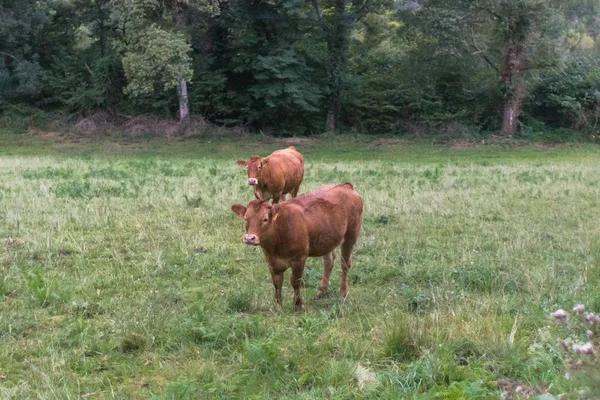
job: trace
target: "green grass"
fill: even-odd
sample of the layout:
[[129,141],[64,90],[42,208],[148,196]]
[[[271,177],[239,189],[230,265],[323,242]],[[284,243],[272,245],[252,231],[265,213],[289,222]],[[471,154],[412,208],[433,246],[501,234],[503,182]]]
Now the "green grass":
[[[429,399],[498,398],[497,380],[505,379],[529,385],[552,384],[553,395],[580,388],[564,377],[565,369],[557,343],[562,332],[549,321],[549,312],[581,302],[600,311],[600,228],[597,209],[600,187],[597,146],[551,148],[488,146],[460,149],[402,142],[385,146],[366,137],[322,138],[296,144],[307,160],[303,193],[325,183],[351,181],[366,203],[363,230],[355,250],[349,297],[343,303],[338,300],[339,255],[336,259],[331,293],[322,300],[313,301],[321,274],[321,259],[308,261],[303,292],[305,311],[293,313],[291,289],[286,278],[283,312],[276,309],[270,277],[259,249],[242,245],[243,224],[228,208],[253,196],[235,159],[287,146],[287,142],[258,137],[217,136],[170,142],[159,140],[115,144],[105,141],[80,143],[43,141],[31,137],[2,134],[0,152],[0,374],[0,398],[146,398],[169,399],[208,398],[410,398]],[[376,374],[376,382],[360,390],[353,371],[359,363]]]

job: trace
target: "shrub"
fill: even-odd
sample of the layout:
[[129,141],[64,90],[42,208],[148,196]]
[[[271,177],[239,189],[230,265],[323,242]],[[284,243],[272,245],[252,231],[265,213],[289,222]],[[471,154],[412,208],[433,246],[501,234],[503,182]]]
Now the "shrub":
[[571,60],[563,70],[552,73],[540,79],[533,91],[530,99],[526,107],[534,118],[538,119],[553,127],[564,126],[579,128],[596,127],[600,116],[600,59],[596,56],[589,56]]

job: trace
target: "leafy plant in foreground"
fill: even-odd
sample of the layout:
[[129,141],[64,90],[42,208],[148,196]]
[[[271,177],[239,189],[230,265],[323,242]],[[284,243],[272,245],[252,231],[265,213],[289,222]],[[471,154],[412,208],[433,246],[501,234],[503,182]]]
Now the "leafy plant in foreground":
[[[565,361],[567,370],[566,377],[572,380],[582,388],[579,392],[559,396],[559,398],[580,398],[591,399],[600,397],[600,363],[596,356],[597,352],[600,316],[593,312],[585,312],[584,304],[577,304],[572,308],[573,313],[569,315],[565,310],[560,309],[551,314],[555,321],[559,323],[563,329],[562,333],[568,338],[561,340],[559,344],[566,357]],[[585,330],[585,336],[581,333]]]

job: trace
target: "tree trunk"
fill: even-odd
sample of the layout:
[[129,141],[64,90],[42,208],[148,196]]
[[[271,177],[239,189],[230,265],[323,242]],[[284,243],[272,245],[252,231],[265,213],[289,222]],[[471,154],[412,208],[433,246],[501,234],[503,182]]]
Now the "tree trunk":
[[521,79],[514,85],[511,95],[505,99],[501,132],[502,135],[513,135],[516,131],[518,119],[521,113],[521,107],[525,92],[525,82]]
[[330,108],[327,114],[325,129],[326,132],[335,132],[335,123],[334,112],[332,108]]
[[326,132],[335,132],[340,129],[341,109],[341,101],[339,92],[333,94],[331,101],[331,105],[328,111],[327,116],[326,124],[325,128]]
[[[181,79],[178,86],[179,108],[179,115],[181,124],[186,123],[189,117],[189,109],[188,98],[187,83],[185,79]],[[178,3],[176,10],[175,21],[176,19],[176,27],[180,29],[184,29],[186,22],[185,13],[183,7]]]
[[512,135],[516,132],[517,125],[521,112],[522,100],[524,99],[526,90],[526,83],[521,74],[526,67],[526,61],[524,55],[524,48],[520,43],[510,47],[505,58],[504,69],[501,78],[502,85],[505,91],[503,114],[503,118],[501,130],[501,135]]
[[180,123],[186,122],[189,117],[188,93],[187,90],[187,83],[185,79],[181,79],[179,82],[178,91],[179,101],[179,105]]
[[339,131],[341,127],[340,125],[341,115],[341,96],[343,88],[343,76],[346,64],[346,51],[348,27],[347,14],[345,8],[345,0],[335,0],[335,20],[333,28],[329,33],[329,37],[327,42],[329,55],[329,79],[331,87],[331,91],[329,109],[327,118],[326,129],[328,132]]

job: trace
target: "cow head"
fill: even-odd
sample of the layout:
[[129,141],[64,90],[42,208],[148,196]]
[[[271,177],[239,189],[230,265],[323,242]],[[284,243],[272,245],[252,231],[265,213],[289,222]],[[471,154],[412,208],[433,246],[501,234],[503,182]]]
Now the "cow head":
[[245,221],[245,234],[243,237],[243,243],[250,245],[257,246],[270,238],[273,232],[273,228],[272,224],[273,220],[273,207],[268,200],[253,200],[245,207],[240,204],[235,204],[231,206],[232,211]]
[[267,166],[269,162],[268,158],[261,158],[258,156],[251,156],[248,161],[244,160],[238,160],[237,163],[239,165],[246,168],[248,172],[248,185],[257,185],[261,179],[262,169]]

